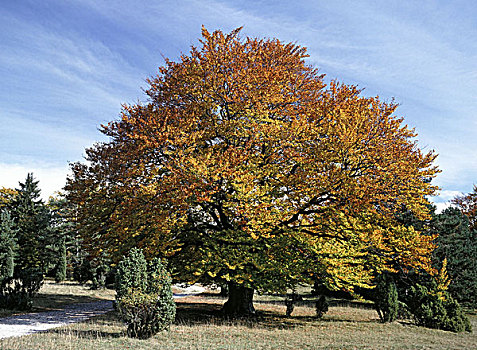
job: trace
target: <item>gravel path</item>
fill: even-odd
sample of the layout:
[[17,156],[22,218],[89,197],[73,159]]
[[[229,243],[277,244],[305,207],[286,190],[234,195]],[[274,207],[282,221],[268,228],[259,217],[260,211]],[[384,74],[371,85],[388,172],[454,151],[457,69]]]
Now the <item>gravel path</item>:
[[72,304],[68,305],[62,310],[26,314],[8,317],[0,319],[0,339],[17,336],[21,336],[62,326],[69,324],[83,321],[94,316],[100,315],[112,310],[113,306],[112,301],[100,301],[96,302]]
[[[96,302],[71,304],[66,306],[61,310],[26,314],[0,318],[0,339],[26,335],[62,326],[73,323],[84,321],[94,316],[100,315],[113,310],[113,302],[105,300]],[[187,288],[180,288],[181,293],[175,293],[173,298],[179,298],[202,293],[206,289],[198,286],[191,286]]]

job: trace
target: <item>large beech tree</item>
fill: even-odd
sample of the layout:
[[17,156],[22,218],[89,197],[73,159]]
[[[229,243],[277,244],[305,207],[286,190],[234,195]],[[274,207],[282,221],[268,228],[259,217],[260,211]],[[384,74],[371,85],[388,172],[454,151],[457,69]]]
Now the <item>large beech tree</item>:
[[149,256],[161,255],[169,258],[177,278],[195,281],[229,283],[230,297],[224,307],[225,312],[235,314],[254,312],[251,300],[254,290],[282,290],[298,282],[319,279],[330,288],[352,290],[354,286],[373,286],[373,275],[396,266],[429,269],[433,238],[399,224],[395,218],[396,211],[405,206],[418,217],[426,216],[426,197],[437,189],[429,183],[438,170],[432,165],[435,154],[422,152],[415,141],[416,133],[394,114],[396,103],[382,101],[377,97],[364,97],[358,88],[333,81],[327,85],[318,69],[306,64],[306,48],[272,39],[239,38],[239,29],[227,34],[203,30],[199,47],[194,47],[177,62],[166,60],[158,75],[148,80],[148,103],[124,106],[120,119],[103,126],[102,132],[111,138],[87,150],[87,164],[74,163],[67,185],[68,197],[77,207],[78,226],[93,255],[107,253],[116,260],[133,246],[142,247]]

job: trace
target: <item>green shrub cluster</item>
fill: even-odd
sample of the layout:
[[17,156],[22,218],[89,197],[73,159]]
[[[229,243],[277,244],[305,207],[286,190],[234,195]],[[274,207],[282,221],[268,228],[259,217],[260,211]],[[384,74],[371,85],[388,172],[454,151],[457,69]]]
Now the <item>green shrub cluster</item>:
[[14,278],[4,279],[0,286],[0,308],[23,310],[28,310],[32,308],[34,295],[39,291],[43,283],[43,274],[41,270],[37,269],[30,269],[25,271],[19,271]]
[[320,319],[327,313],[329,308],[329,304],[327,299],[326,296],[322,295],[316,300],[315,304],[316,316],[316,317]]
[[116,294],[117,309],[122,319],[128,326],[127,332],[128,336],[143,339],[148,338],[161,331],[169,328],[175,317],[176,306],[173,298],[171,286],[171,278],[159,259],[155,259],[147,263],[142,252],[134,247],[125,259],[121,261],[118,267],[116,283]]
[[450,294],[446,292],[440,292],[432,286],[428,287],[418,284],[410,288],[410,294],[407,299],[407,304],[412,313],[415,320],[416,324],[427,327],[446,330],[454,332],[472,331],[471,325],[458,302],[452,298]]
[[377,285],[375,289],[375,308],[380,318],[381,322],[392,322],[397,319],[398,315],[399,308],[398,295],[397,289],[393,279],[391,275],[385,273],[377,277]]
[[398,310],[397,314],[396,319],[401,320],[407,320],[412,318],[412,314],[409,308],[406,303],[402,302],[403,301],[398,300]]

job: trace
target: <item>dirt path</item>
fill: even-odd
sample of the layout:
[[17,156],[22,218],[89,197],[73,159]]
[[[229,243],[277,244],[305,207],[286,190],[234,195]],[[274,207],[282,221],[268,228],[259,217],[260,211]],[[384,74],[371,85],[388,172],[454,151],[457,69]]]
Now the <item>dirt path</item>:
[[21,336],[62,326],[73,323],[84,321],[94,316],[100,315],[112,310],[113,306],[112,301],[105,300],[96,302],[72,304],[66,306],[62,310],[34,313],[12,316],[0,319],[0,339],[17,336]]
[[[72,304],[65,306],[63,310],[59,310],[44,312],[32,313],[0,318],[0,339],[31,334],[42,331],[63,326],[69,324],[84,321],[92,317],[103,314],[109,311],[113,310],[113,302],[106,300],[96,302]],[[180,293],[174,293],[174,298],[179,298],[202,293],[204,288],[196,286],[191,286],[187,288],[179,288]]]

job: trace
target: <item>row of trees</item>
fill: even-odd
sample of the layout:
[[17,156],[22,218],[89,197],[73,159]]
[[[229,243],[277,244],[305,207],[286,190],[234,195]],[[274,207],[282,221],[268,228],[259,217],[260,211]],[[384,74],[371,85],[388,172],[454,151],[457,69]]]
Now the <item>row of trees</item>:
[[1,194],[2,200],[1,204],[0,241],[0,261],[1,265],[0,286],[0,306],[5,307],[15,307],[25,309],[31,307],[31,298],[39,289],[42,283],[44,274],[51,268],[64,271],[64,267],[56,266],[51,266],[51,262],[59,260],[53,257],[60,251],[55,229],[52,224],[52,217],[48,208],[39,197],[41,193],[34,178],[29,173],[24,183],[20,183],[20,187],[16,190],[2,189]]
[[453,331],[469,331],[471,327],[459,304],[475,309],[477,305],[477,265],[475,257],[477,253],[477,232],[471,223],[475,218],[475,213],[467,210],[462,206],[462,201],[474,198],[476,190],[474,187],[474,193],[457,197],[453,201],[453,206],[436,215],[434,206],[429,206],[433,219],[426,221],[418,220],[409,212],[403,213],[399,217],[403,224],[413,227],[436,237],[435,242],[436,248],[432,253],[433,267],[440,272],[431,274],[413,270],[407,271],[400,270],[392,273],[388,272],[378,277],[377,289],[368,293],[373,300],[383,322],[394,321],[404,310],[406,315],[411,314],[418,324],[430,327],[445,329]]
[[73,211],[67,200],[60,196],[50,198],[46,204],[41,198],[39,186],[32,174],[28,174],[24,182],[19,182],[19,187],[15,189],[0,188],[0,307],[6,308],[27,309],[32,306],[32,297],[37,293],[43,282],[44,276],[54,277],[57,282],[73,277],[81,281],[92,279],[94,270],[87,259],[81,243],[81,239],[74,228]]

